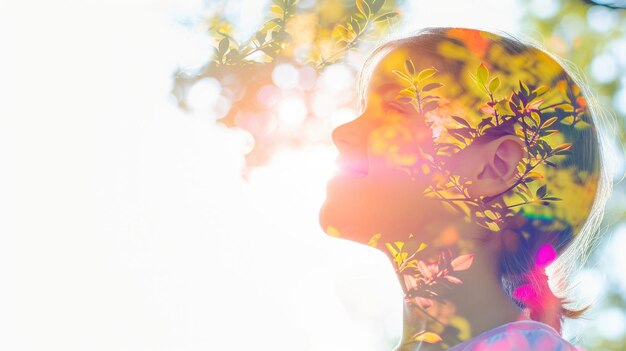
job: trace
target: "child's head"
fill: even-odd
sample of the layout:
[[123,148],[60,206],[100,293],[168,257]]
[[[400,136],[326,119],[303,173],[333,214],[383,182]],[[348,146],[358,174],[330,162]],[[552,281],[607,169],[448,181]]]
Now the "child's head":
[[[427,28],[409,37],[384,42],[369,55],[362,69],[359,83],[360,115],[353,121],[338,127],[332,134],[340,153],[338,163],[347,171],[329,182],[327,199],[320,213],[320,223],[327,233],[374,246],[378,243],[420,241],[432,248],[456,247],[460,251],[473,251],[465,239],[478,238],[484,242],[499,242],[499,266],[503,288],[520,306],[532,309],[538,319],[548,303],[535,295],[545,295],[545,279],[540,279],[543,268],[559,256],[552,266],[561,293],[567,289],[566,279],[596,241],[599,224],[610,187],[609,174],[605,167],[603,141],[599,132],[604,118],[582,80],[557,58],[530,41],[525,43],[509,35],[464,28]],[[564,309],[565,316],[575,317],[576,313]]]

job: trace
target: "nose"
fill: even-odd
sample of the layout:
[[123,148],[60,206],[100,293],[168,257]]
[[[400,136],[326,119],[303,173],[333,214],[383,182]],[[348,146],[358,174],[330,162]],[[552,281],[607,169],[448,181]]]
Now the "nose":
[[332,138],[333,142],[339,150],[340,152],[353,151],[365,145],[366,141],[366,132],[362,122],[361,117],[338,126],[332,131]]

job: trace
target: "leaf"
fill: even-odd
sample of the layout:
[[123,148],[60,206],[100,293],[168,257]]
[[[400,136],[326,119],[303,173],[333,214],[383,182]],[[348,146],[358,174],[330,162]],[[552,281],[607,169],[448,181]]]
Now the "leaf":
[[396,12],[388,12],[390,13],[386,13],[379,16],[374,19],[374,22],[380,22],[385,20],[389,20],[398,16],[398,13]]
[[494,116],[496,111],[493,107],[487,105],[483,105],[479,110],[485,114]]
[[372,13],[378,13],[378,12],[382,7],[385,1],[386,0],[370,0],[369,4],[371,5],[370,8],[371,6]]
[[226,53],[227,49],[228,50],[230,43],[228,38],[224,38],[219,42],[218,47],[218,51],[222,54]]
[[501,230],[501,229],[497,223],[493,222],[487,222],[486,224],[488,228],[492,231],[497,232]]
[[477,77],[479,82],[483,85],[484,85],[487,80],[489,73],[488,69],[485,67],[483,63],[481,63],[477,69]]
[[520,80],[518,80],[521,92],[522,92],[524,96],[528,96],[529,94],[529,90],[525,83],[524,83]]
[[542,128],[546,128],[550,126],[557,121],[558,118],[556,117],[551,117],[542,124]]
[[465,126],[469,128],[471,127],[468,122],[464,119],[458,116],[452,116],[452,117],[456,122]]
[[397,70],[392,70],[392,74],[393,73],[408,81],[408,82],[412,82],[412,78],[405,73]]
[[396,256],[398,253],[398,251],[390,244],[392,243],[385,243],[386,248],[387,248],[392,255],[392,256]]
[[489,91],[493,93],[499,86],[500,85],[500,81],[499,77],[496,77],[492,79],[489,84]]
[[539,99],[534,102],[530,103],[526,108],[532,111],[537,111],[539,110],[539,106],[546,100],[544,99]]
[[468,269],[472,264],[474,256],[474,254],[467,254],[469,255],[464,255],[456,257],[456,258],[451,261],[451,265],[454,271],[462,271]]
[[452,276],[447,275],[443,277],[451,283],[456,284],[461,284],[464,282],[460,279]]
[[541,120],[540,115],[536,112],[531,112],[531,118],[535,124],[535,125],[539,126],[541,122]]
[[424,92],[429,91],[435,89],[436,89],[443,86],[443,84],[435,82],[436,83],[431,83],[423,87],[422,90]]
[[271,5],[270,11],[275,14],[279,16],[282,16],[284,12],[284,9],[281,7],[277,5]]
[[528,202],[528,199],[524,194],[517,192],[514,194],[521,198],[524,202]]
[[437,71],[435,68],[429,68],[422,70],[418,75],[417,80],[420,81],[421,81],[430,77],[434,75]]
[[550,166],[554,168],[558,168],[557,165],[552,162],[545,160],[544,161],[545,163]]
[[365,9],[364,9],[362,0],[356,0],[356,5],[360,13],[361,12],[364,16],[365,14]]
[[394,243],[398,249],[399,250],[401,251],[404,245],[404,242],[398,241],[394,242]]
[[415,251],[416,253],[421,251],[425,249],[428,245],[427,244],[422,242],[416,251]]
[[532,92],[536,94],[536,96],[540,96],[544,94],[551,89],[549,86],[545,85],[542,85],[538,87]]
[[382,234],[383,233],[377,233],[371,237],[368,243],[368,245],[373,247],[377,247],[378,243],[378,240],[381,238]]
[[[413,63],[411,59],[406,59],[405,62],[405,68],[406,70],[411,76],[414,75],[415,71],[415,68]],[[419,81],[419,78],[418,79]]]
[[424,113],[424,114],[438,107],[438,102],[436,101],[431,101],[422,106],[422,113]]
[[416,93],[413,89],[409,88],[404,88],[406,89],[401,90],[398,94],[402,96],[405,96],[415,98],[417,97]]
[[562,199],[557,197],[544,197],[543,200],[554,201],[562,201]]
[[421,332],[421,334],[419,333],[412,337],[413,342],[414,341],[422,341],[428,343],[436,343],[442,341],[442,339],[438,334],[431,332]]
[[537,189],[536,193],[536,197],[539,198],[543,198],[546,194],[547,189],[547,185],[545,184],[544,184]]
[[491,119],[492,121],[493,117],[488,117],[486,118],[482,118],[481,122],[478,124],[477,128],[480,129],[485,126],[488,125],[494,125],[491,123]]
[[558,146],[553,149],[555,151],[565,150],[569,150],[572,146],[572,143],[565,143]]
[[420,272],[426,279],[430,279],[432,278],[432,274],[429,270],[425,263],[421,260],[418,263],[418,268]]
[[533,179],[543,179],[544,177],[543,175],[535,171],[530,171],[532,172],[528,172],[527,177],[529,177]]

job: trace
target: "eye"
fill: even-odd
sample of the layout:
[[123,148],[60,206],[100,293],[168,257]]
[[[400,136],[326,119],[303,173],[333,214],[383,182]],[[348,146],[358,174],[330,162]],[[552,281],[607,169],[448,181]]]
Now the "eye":
[[388,114],[389,112],[393,112],[403,114],[407,114],[407,111],[396,105],[392,103],[386,103],[385,105],[384,103],[385,113]]

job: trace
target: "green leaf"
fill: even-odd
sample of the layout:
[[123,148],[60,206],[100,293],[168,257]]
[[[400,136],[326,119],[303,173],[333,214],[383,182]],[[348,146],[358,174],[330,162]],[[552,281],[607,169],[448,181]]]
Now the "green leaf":
[[430,77],[434,75],[437,71],[435,68],[429,68],[422,70],[418,75],[417,80],[420,81],[421,81]]
[[477,77],[479,81],[483,86],[487,80],[489,73],[488,69],[481,63],[478,68],[477,71]]
[[374,19],[374,22],[380,22],[382,21],[391,19],[396,17],[397,15],[398,17],[398,13],[394,12],[388,12],[390,13],[386,13],[379,16]]
[[356,0],[356,4],[359,10],[365,17],[365,18],[369,18],[371,15],[371,11],[370,7],[367,2],[366,2],[362,0]]
[[489,84],[489,91],[492,93],[498,88],[500,84],[500,81],[499,77],[496,77],[492,79]]
[[370,0],[370,2],[372,13],[376,14],[382,7],[385,1],[386,0]]
[[362,0],[356,0],[356,5],[359,11],[360,12],[364,15],[365,15],[365,11],[364,9]]
[[222,54],[224,54],[228,49],[230,44],[228,38],[223,38],[219,43],[218,47],[218,51]]

